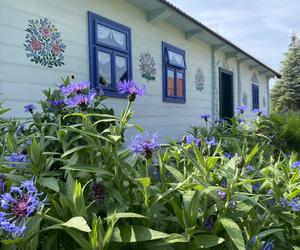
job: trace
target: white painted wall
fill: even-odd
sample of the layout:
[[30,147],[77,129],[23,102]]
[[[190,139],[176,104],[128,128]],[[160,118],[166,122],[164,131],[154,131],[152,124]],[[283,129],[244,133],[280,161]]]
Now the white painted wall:
[[[39,101],[42,97],[41,89],[52,87],[60,84],[60,78],[74,73],[77,80],[89,79],[88,44],[88,33],[87,10],[98,14],[130,27],[132,34],[132,53],[133,79],[146,85],[147,94],[135,102],[133,108],[136,113],[133,122],[151,131],[159,131],[161,138],[181,138],[189,126],[201,123],[199,116],[203,113],[211,113],[212,108],[211,99],[212,94],[211,87],[211,51],[209,45],[199,40],[187,41],[183,32],[163,22],[155,25],[148,23],[144,12],[123,0],[40,0],[0,0],[0,92],[7,100],[5,105],[12,108],[10,116],[24,117],[23,106],[29,103]],[[63,41],[66,45],[64,66],[50,69],[32,63],[26,56],[23,44],[25,40],[25,32],[29,19],[37,19],[47,17],[61,32]],[[161,40],[185,50],[187,67],[186,76],[186,104],[166,103],[162,100]],[[142,51],[149,51],[155,59],[157,70],[156,81],[148,83],[141,78],[138,70],[139,56]],[[198,66],[205,74],[205,88],[201,93],[195,89],[195,76]],[[118,115],[126,104],[126,99],[110,98],[104,104],[114,107]],[[233,59],[228,62],[234,73],[234,88],[235,106],[237,103],[237,86],[236,63]],[[242,76],[243,89],[248,87],[252,72],[243,67]],[[266,88],[261,87],[260,92],[261,98]],[[261,86],[266,83],[262,79]],[[247,98],[251,100],[250,93]],[[222,55],[218,55],[218,61]]]

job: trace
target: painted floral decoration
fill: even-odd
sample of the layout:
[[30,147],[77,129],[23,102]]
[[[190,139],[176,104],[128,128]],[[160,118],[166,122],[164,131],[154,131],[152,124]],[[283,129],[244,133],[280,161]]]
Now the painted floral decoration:
[[139,69],[141,73],[141,76],[147,80],[149,83],[149,81],[153,81],[156,79],[156,75],[157,71],[155,66],[155,62],[153,57],[148,51],[146,52],[142,52],[140,55],[140,60]]
[[246,92],[243,92],[243,96],[242,99],[243,105],[248,105],[248,96]]
[[61,38],[61,34],[51,22],[46,18],[38,20],[29,20],[29,24],[26,30],[26,39],[24,45],[27,52],[27,57],[31,58],[30,61],[34,62],[43,66],[51,68],[64,65],[64,52],[66,47]]
[[202,72],[201,68],[198,68],[196,72],[195,79],[195,85],[197,90],[201,92],[204,89],[205,79],[203,71]]

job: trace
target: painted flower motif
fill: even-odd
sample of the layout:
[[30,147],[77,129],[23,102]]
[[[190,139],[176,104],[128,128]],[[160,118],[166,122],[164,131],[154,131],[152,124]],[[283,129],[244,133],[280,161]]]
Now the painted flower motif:
[[141,135],[136,135],[135,138],[132,139],[130,147],[131,151],[135,153],[144,153],[146,159],[150,159],[152,156],[154,150],[158,148],[159,148],[158,137],[158,133],[155,133],[151,136],[146,130],[145,134]]
[[[7,157],[7,161],[11,162],[10,166],[13,167],[17,167],[21,165],[26,165],[26,163],[30,162],[30,161],[27,154],[25,154],[13,152],[10,156]],[[15,163],[20,163],[20,165],[18,164]]]
[[28,112],[32,114],[33,114],[33,110],[37,108],[32,104],[27,104],[29,105],[25,105],[24,108],[24,112]]
[[195,143],[196,146],[199,146],[201,142],[202,141],[198,138],[197,138],[192,135],[186,135],[185,138],[185,142],[186,144],[190,144]]
[[243,114],[248,108],[248,106],[246,105],[243,105],[236,107],[235,111],[236,109],[236,112]]
[[94,99],[96,95],[96,93],[90,93],[86,95],[82,94],[75,95],[74,97],[72,97],[68,98],[65,102],[68,108],[73,108],[77,107],[86,108]]
[[298,161],[294,162],[293,162],[291,166],[292,169],[298,168],[300,171],[300,162]]
[[207,122],[208,120],[208,118],[212,117],[208,114],[201,114],[203,115],[199,116]]
[[0,214],[0,229],[12,234],[14,236],[20,236],[25,231],[26,227],[26,219],[35,214],[40,208],[43,203],[40,199],[41,193],[39,193],[34,184],[32,180],[22,182],[18,188],[13,186],[10,188],[10,192],[2,194],[0,197],[0,204],[3,211]]
[[216,137],[211,136],[213,137],[207,138],[205,138],[205,142],[209,145],[211,146],[215,146],[219,144],[218,143],[215,138]]
[[43,48],[43,46],[41,42],[35,39],[34,38],[31,42],[31,46],[33,50],[37,51],[41,51]]
[[125,80],[124,81],[120,81],[118,84],[118,90],[120,94],[128,94],[128,97],[129,101],[133,102],[135,99],[137,95],[142,96],[145,94],[145,87],[144,85],[141,89],[137,84],[137,83],[132,80],[129,81]]
[[29,20],[28,26],[26,30],[26,39],[24,45],[27,57],[29,57],[31,61],[37,64],[50,68],[64,65],[64,56],[63,54],[66,47],[62,41],[60,32],[58,32],[54,25],[46,18],[36,20]]

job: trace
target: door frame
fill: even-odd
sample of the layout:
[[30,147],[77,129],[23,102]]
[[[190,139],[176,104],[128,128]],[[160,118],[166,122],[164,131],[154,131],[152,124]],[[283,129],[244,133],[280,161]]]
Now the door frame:
[[227,74],[231,76],[231,92],[232,98],[231,100],[232,114],[234,117],[234,95],[233,97],[234,91],[234,86],[233,75],[233,71],[231,71],[227,69],[220,67],[219,68],[219,117],[222,118],[223,106],[223,98],[222,77],[222,73]]

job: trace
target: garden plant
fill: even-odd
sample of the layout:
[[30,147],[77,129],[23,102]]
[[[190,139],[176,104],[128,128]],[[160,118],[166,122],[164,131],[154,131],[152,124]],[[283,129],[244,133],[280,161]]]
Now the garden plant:
[[[1,159],[0,168],[0,231],[1,249],[83,249],[87,250],[140,249],[246,249],[300,249],[300,205],[298,198],[300,191],[300,164],[295,153],[280,135],[278,122],[264,115],[262,110],[256,110],[256,120],[245,121],[243,116],[247,106],[237,107],[235,117],[230,120],[212,120],[209,114],[199,114],[199,126],[192,126],[183,137],[181,141],[160,145],[160,135],[155,131],[145,131],[137,125],[130,123],[137,98],[143,98],[145,89],[132,80],[119,83],[119,93],[128,99],[121,115],[101,103],[105,98],[90,90],[89,81],[77,82],[73,78],[65,78],[57,89],[44,91],[46,98],[40,104],[40,109],[33,104],[25,105],[25,112],[31,113],[31,117],[26,120],[0,118],[1,141],[0,146]],[[126,130],[132,130],[136,135],[129,139]],[[4,102],[0,111],[2,115],[7,112]]]

